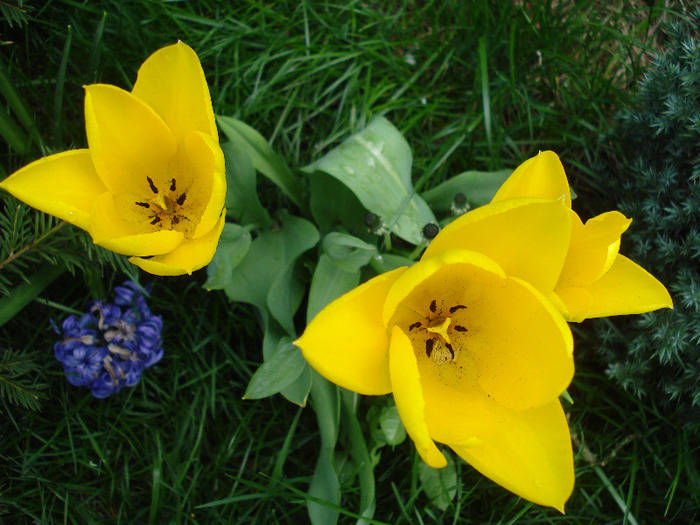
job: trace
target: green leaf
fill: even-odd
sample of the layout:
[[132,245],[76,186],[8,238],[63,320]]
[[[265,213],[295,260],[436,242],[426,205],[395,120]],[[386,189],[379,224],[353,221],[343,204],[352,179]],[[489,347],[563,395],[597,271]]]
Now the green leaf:
[[246,151],[253,163],[254,167],[278,186],[286,196],[299,206],[302,206],[303,199],[301,198],[302,190],[300,183],[284,161],[272,148],[266,139],[257,131],[243,122],[232,117],[216,116],[219,127],[229,140],[238,144]]
[[[346,390],[342,390],[341,397],[344,418],[343,422],[347,427],[349,438],[351,455],[357,470],[360,489],[360,507],[359,514],[364,518],[369,519],[373,518],[376,506],[376,490],[373,466],[362,429],[357,417],[353,401],[358,395]],[[366,519],[357,520],[356,525],[364,525],[368,523]]]
[[403,425],[397,409],[394,403],[391,404],[382,408],[379,417],[379,424],[387,444],[395,446],[401,443],[405,440],[407,434]]
[[326,254],[322,254],[317,265],[312,279],[309,296],[306,319],[307,323],[311,321],[319,311],[332,301],[346,292],[352,289],[358,285],[360,280],[360,274],[359,270],[349,272],[340,266]]
[[409,145],[401,134],[389,121],[382,117],[377,117],[363,130],[353,135],[321,158],[302,170],[311,174],[321,171],[333,176],[353,191],[365,208],[381,217],[390,229],[398,236],[414,244],[423,243],[422,229],[428,223],[437,223],[436,219],[427,204],[414,192],[411,177],[412,154]]
[[443,511],[448,507],[455,496],[457,487],[457,475],[455,463],[450,455],[446,455],[447,463],[446,467],[439,469],[435,469],[420,461],[418,471],[421,482],[421,487],[433,504]]
[[272,222],[267,211],[259,201],[256,183],[256,174],[253,163],[241,142],[227,142],[221,146],[225,156],[227,188],[225,206],[227,210],[227,214],[241,224],[255,224],[265,227],[270,226]]
[[279,349],[258,368],[251,378],[243,398],[248,399],[258,399],[270,396],[279,392],[294,382],[303,372],[307,364],[299,349],[292,344],[290,338],[282,339]]
[[224,289],[228,297],[234,301],[250,303],[271,314],[285,329],[289,335],[295,336],[292,318],[301,300],[304,288],[299,279],[293,271],[293,267],[298,257],[317,243],[319,238],[316,228],[308,221],[291,215],[283,210],[280,214],[280,226],[262,232],[252,243],[246,256],[235,268],[231,279]]
[[310,207],[313,218],[321,231],[330,231],[340,225],[353,234],[370,236],[369,231],[364,221],[367,211],[362,204],[349,188],[335,178],[322,172],[318,172],[310,178],[309,184],[310,190]]
[[[302,407],[306,406],[307,401],[311,386],[312,379],[310,366],[305,362],[303,370],[296,379],[282,389],[280,392],[287,400]],[[290,341],[289,337],[285,335],[280,327],[274,320],[270,320],[266,311],[262,311],[262,319],[264,328],[263,347],[263,355],[265,360],[270,359],[279,347],[283,339]]]
[[422,196],[432,209],[442,212],[450,211],[455,195],[462,192],[471,208],[475,208],[489,203],[505,180],[510,176],[513,170],[499,170],[490,172],[478,171],[467,171],[450,178],[436,187],[424,192]]
[[377,253],[376,247],[363,241],[363,240],[345,233],[335,232],[331,232],[323,239],[323,249],[333,261],[336,265],[349,272],[355,272],[366,266],[369,262]]
[[40,294],[56,279],[67,269],[65,264],[60,263],[58,264],[47,264],[42,266],[35,274],[30,277],[28,282],[24,282],[15,287],[8,296],[0,298],[0,326],[5,324]]
[[250,249],[251,242],[250,228],[241,226],[231,223],[225,223],[214,257],[207,267],[207,280],[203,286],[206,290],[223,289],[230,283],[233,276],[233,271],[244,258]]
[[340,408],[340,401],[338,387],[330,383],[316,372],[312,372],[312,380],[311,399],[317,418],[321,440],[321,445],[314,474],[309,489],[309,494],[314,497],[329,502],[328,506],[311,499],[307,500],[307,508],[310,520],[313,525],[331,525],[337,523],[340,500],[340,490],[337,473],[334,462],[334,451],[338,436]]

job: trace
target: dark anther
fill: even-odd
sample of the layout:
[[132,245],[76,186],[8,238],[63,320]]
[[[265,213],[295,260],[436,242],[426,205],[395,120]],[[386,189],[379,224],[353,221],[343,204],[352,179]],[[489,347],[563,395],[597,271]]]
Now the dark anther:
[[175,225],[179,224],[180,220],[180,217],[177,215],[173,215],[171,219],[172,224]]
[[433,350],[434,342],[434,340],[432,339],[427,339],[426,342],[425,349],[426,347],[426,353],[427,357],[430,357]]
[[449,310],[450,313],[453,313],[461,309],[466,309],[467,307],[463,305],[458,305],[451,307]]
[[446,347],[449,351],[451,355],[452,360],[454,360],[455,356],[454,350],[453,349],[451,345],[452,344],[446,343]]
[[454,204],[459,207],[463,207],[467,204],[467,200],[465,195],[462,192],[455,194],[454,199]]
[[148,176],[146,177],[147,181],[153,193],[158,193],[158,189],[157,188],[154,184],[153,180]]
[[468,330],[468,329],[464,327],[459,325],[455,325],[454,328],[457,332],[467,332]]
[[171,179],[170,191],[175,191],[176,189],[176,181],[173,177],[173,179]]
[[415,322],[409,326],[409,331],[413,330],[414,329],[420,328],[422,326],[421,322]]
[[178,199],[176,200],[177,204],[181,206],[183,205],[185,201],[187,196],[186,193],[182,193]]
[[145,202],[135,202],[136,205],[146,208],[150,208],[150,204]]
[[432,313],[435,313],[437,308],[436,301],[437,300],[432,300],[430,304],[429,308]]
[[436,237],[439,232],[439,226],[433,223],[429,223],[424,226],[422,231],[423,235],[426,239],[431,240]]
[[151,222],[150,223],[151,225],[155,225],[161,221],[161,218],[159,216],[155,216]]

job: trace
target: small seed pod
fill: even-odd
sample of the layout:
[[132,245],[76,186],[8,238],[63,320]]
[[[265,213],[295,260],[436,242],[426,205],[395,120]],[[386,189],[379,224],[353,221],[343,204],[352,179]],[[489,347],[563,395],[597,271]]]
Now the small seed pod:
[[466,213],[470,210],[470,206],[465,195],[460,192],[455,195],[453,201],[451,205],[451,210],[452,214],[456,216],[460,216]]
[[431,240],[436,237],[439,232],[439,226],[433,223],[429,223],[424,226],[422,231],[423,235],[426,239]]

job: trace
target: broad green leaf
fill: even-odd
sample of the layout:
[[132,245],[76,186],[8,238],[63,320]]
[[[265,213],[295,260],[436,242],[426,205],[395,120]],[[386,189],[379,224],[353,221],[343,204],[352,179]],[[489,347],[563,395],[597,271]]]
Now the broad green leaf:
[[322,254],[317,265],[312,279],[309,296],[307,311],[307,323],[311,321],[319,311],[332,301],[346,292],[352,289],[358,285],[360,280],[360,274],[359,270],[349,272],[340,266],[326,254]]
[[324,232],[334,229],[340,225],[348,231],[359,236],[364,235],[370,238],[370,234],[364,221],[367,211],[352,191],[337,179],[325,173],[318,172],[309,179],[310,197],[310,209],[318,228]]
[[302,407],[306,406],[311,387],[312,379],[311,368],[306,362],[304,368],[299,376],[289,385],[282,389],[280,393],[289,401]]
[[67,270],[65,264],[47,264],[43,266],[29,278],[28,282],[24,282],[18,285],[12,290],[8,296],[0,298],[0,326],[4,325],[40,294],[56,279]]
[[415,261],[403,256],[384,253],[386,254],[379,254],[373,257],[370,262],[372,267],[374,268],[377,273],[385,273],[400,267],[407,266],[411,266]]
[[250,228],[231,223],[225,223],[214,257],[207,267],[207,280],[203,286],[206,290],[223,289],[229,284],[233,276],[233,271],[244,258],[250,249],[251,241]]
[[[353,401],[358,395],[346,390],[342,390],[341,397],[344,418],[343,422],[347,429],[352,457],[357,471],[360,490],[360,506],[359,515],[368,519],[373,518],[376,506],[376,490],[373,466],[363,432],[357,416]],[[368,523],[366,519],[359,519],[355,525],[364,525]]]
[[[311,386],[311,370],[308,364],[305,362],[304,368],[298,377],[291,383],[282,389],[280,392],[287,400],[302,407],[306,406],[307,401]],[[289,338],[274,320],[270,320],[269,315],[265,309],[261,311],[264,330],[263,343],[263,356],[265,360],[269,359],[285,341],[289,341]]]
[[395,446],[403,442],[406,437],[406,432],[394,402],[393,404],[383,407],[379,416],[379,424],[387,444]]
[[[283,211],[280,215],[280,227],[265,230],[253,241],[247,254],[241,263],[234,269],[232,279],[224,288],[227,296],[234,301],[251,303],[264,311],[269,311],[268,300],[275,300],[269,294],[274,285],[277,290],[285,284],[276,280],[283,274],[289,279],[294,279],[294,274],[286,269],[292,266],[300,255],[315,245],[319,238],[317,230],[310,222]],[[289,300],[284,303],[292,306],[295,301]],[[291,280],[288,288],[292,290]],[[275,313],[281,314],[276,308]]]
[[310,495],[328,502],[330,506],[311,500],[307,500],[307,508],[310,520],[313,525],[332,525],[336,523],[338,518],[338,508],[340,504],[340,491],[337,473],[334,462],[334,451],[338,436],[340,408],[340,401],[338,387],[330,383],[316,372],[312,372],[312,380],[311,399],[318,423],[321,440],[321,445],[314,474],[309,489]]
[[421,487],[434,505],[444,511],[455,497],[457,485],[457,476],[456,467],[451,455],[446,455],[447,461],[447,466],[440,469],[433,468],[421,461],[419,463],[419,477],[421,481]]
[[232,117],[217,116],[217,122],[221,130],[230,140],[243,146],[253,163],[254,167],[278,186],[286,196],[299,206],[302,206],[302,190],[299,182],[285,162],[272,148],[268,142],[258,131],[241,121]]
[[251,378],[243,398],[248,399],[258,399],[270,396],[279,392],[294,382],[303,372],[307,364],[300,350],[292,344],[291,340],[287,338],[282,343],[277,351],[258,368]]
[[330,232],[323,240],[323,249],[333,261],[336,265],[349,272],[354,272],[359,270],[368,264],[372,257],[376,255],[377,251],[376,247],[363,241],[363,240],[348,234],[337,232]]
[[403,136],[389,121],[382,117],[377,117],[363,130],[353,135],[321,158],[302,170],[311,174],[320,171],[330,174],[351,189],[365,208],[381,217],[391,230],[400,237],[414,244],[423,243],[422,229],[426,224],[437,222],[428,205],[414,192],[411,177],[412,154],[409,146]]
[[310,521],[312,525],[333,525],[337,523],[339,513],[338,508],[340,504],[340,487],[333,459],[333,450],[323,447],[320,451],[312,479],[308,491],[309,495],[329,503],[328,505],[309,499],[307,501],[307,509]]
[[512,172],[512,170],[500,170],[491,172],[475,171],[467,171],[450,178],[437,186],[420,194],[433,210],[443,212],[450,211],[456,195],[460,193],[464,195],[470,207],[475,208],[489,203],[500,187]]
[[241,224],[255,224],[265,227],[269,226],[272,222],[267,211],[259,201],[256,183],[256,174],[255,169],[244,145],[240,142],[227,142],[221,146],[225,156],[226,166],[227,191],[225,205],[227,212],[227,216],[231,217]]

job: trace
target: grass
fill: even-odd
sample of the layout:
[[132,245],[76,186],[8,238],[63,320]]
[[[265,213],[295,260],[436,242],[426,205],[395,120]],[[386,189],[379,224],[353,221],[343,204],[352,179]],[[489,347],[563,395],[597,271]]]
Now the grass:
[[[449,1],[253,2],[114,0],[83,2],[57,0],[33,4],[26,26],[1,22],[2,63],[36,127],[9,112],[28,143],[26,150],[0,149],[2,169],[8,173],[46,153],[84,146],[82,85],[101,81],[131,88],[140,62],[157,48],[180,39],[194,47],[203,62],[217,114],[236,116],[260,130],[295,169],[309,163],[378,114],[386,116],[405,134],[413,149],[415,185],[426,189],[463,170],[512,167],[540,149],[555,149],[564,161],[573,186],[582,199],[595,199],[596,175],[590,169],[615,110],[623,106],[658,41],[659,21],[682,15],[640,3],[562,2],[466,2]],[[165,317],[166,357],[136,387],[100,401],[69,385],[52,355],[50,320],[83,308],[88,299],[104,294],[124,276],[106,266],[103,272],[64,274],[0,330],[0,347],[36,356],[42,409],[36,413],[3,400],[0,427],[0,518],[8,523],[307,523],[306,494],[319,446],[318,428],[312,408],[300,409],[277,396],[259,401],[240,400],[250,377],[262,359],[258,322],[249,307],[230,304],[222,294],[202,290],[203,275],[155,280],[150,307]],[[698,436],[677,425],[668,415],[618,389],[606,379],[587,340],[585,323],[577,331],[577,376],[569,392],[576,403],[568,408],[575,441],[577,484],[565,516],[522,501],[458,462],[457,495],[444,510],[432,505],[419,483],[417,457],[411,442],[383,449],[376,473],[377,523],[589,524],[690,523],[699,516]],[[352,523],[361,501],[356,479],[343,469],[341,523]],[[291,206],[264,182],[260,189],[269,209]],[[360,421],[367,433],[364,417],[375,399],[360,400]],[[344,465],[342,446],[336,459]]]

